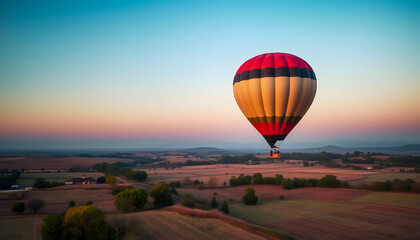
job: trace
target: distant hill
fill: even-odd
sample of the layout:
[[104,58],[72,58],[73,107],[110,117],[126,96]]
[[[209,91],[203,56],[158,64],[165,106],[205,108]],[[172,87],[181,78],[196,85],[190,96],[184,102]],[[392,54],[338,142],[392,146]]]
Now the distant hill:
[[194,153],[209,154],[226,154],[230,152],[230,151],[224,149],[212,147],[195,147],[197,148],[184,149],[183,151]]

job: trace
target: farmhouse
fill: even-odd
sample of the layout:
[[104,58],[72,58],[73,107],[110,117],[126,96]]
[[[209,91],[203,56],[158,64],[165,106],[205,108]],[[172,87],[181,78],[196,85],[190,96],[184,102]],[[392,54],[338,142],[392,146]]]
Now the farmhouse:
[[65,181],[65,184],[68,185],[75,185],[92,184],[97,184],[96,179],[90,177],[82,176],[82,178],[72,178]]

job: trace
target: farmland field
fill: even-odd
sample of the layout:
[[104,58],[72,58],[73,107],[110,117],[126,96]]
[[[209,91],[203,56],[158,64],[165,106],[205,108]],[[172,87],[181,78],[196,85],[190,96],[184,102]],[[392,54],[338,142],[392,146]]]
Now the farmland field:
[[411,178],[415,181],[419,181],[420,179],[420,174],[418,173],[403,173],[397,172],[399,173],[384,173],[368,175],[364,178],[350,182],[351,186],[356,186],[363,183],[370,183],[378,181],[384,181],[397,179],[397,178],[402,180],[405,179]]
[[165,211],[149,211],[144,212],[120,215],[113,215],[108,218],[111,224],[124,221],[123,218],[130,224],[132,229],[129,233],[127,239],[181,239],[215,239],[213,240],[228,239],[248,240],[266,239],[249,232],[233,226],[214,218],[200,218],[185,216],[178,213]]
[[420,194],[403,193],[385,192],[373,192],[373,193],[353,199],[352,201],[358,202],[371,203],[377,204],[388,205],[402,207],[415,208],[420,209]]
[[419,239],[420,233],[417,228],[420,223],[420,211],[415,209],[407,210],[389,207],[385,208],[380,206],[367,206],[344,203],[301,200],[277,200],[275,201],[267,201],[259,203],[255,206],[246,206],[240,203],[230,205],[232,215],[257,224],[293,234],[309,239],[323,239],[327,238],[340,239],[382,239],[394,239],[394,237],[405,239]]
[[30,239],[34,239],[34,221],[36,221],[36,218],[32,217],[27,217],[21,216],[23,217],[15,218],[0,218],[0,224],[1,228],[0,235],[0,239],[15,240]]

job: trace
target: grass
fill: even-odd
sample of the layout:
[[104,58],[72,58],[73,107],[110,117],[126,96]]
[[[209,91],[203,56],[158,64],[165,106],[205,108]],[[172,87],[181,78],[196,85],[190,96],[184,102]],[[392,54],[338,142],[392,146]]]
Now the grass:
[[18,217],[20,218],[8,219],[0,219],[0,224],[1,228],[0,235],[0,239],[14,240],[27,239],[34,239],[34,219],[32,218],[28,218]]
[[247,206],[241,203],[229,205],[231,215],[260,225],[286,220],[291,220],[301,218],[319,218],[332,213],[347,210],[352,210],[360,208],[360,206],[340,203],[318,201],[302,200],[276,200],[272,201],[265,201],[253,206]]
[[32,187],[34,182],[36,178],[40,177],[43,178],[48,181],[56,181],[63,182],[68,179],[73,178],[78,178],[84,176],[82,175],[86,175],[86,177],[91,177],[95,179],[99,177],[100,175],[94,173],[78,172],[56,172],[50,173],[46,172],[44,173],[22,173],[20,178],[17,180],[17,184],[18,184],[20,188],[31,187]]
[[172,179],[181,178],[177,181],[182,181],[182,178],[189,177],[191,177],[191,175],[187,174],[171,174],[159,175],[155,175],[151,173],[147,176],[146,182],[151,182],[164,181],[168,179]]
[[130,214],[108,216],[109,222],[115,226],[124,222],[130,226],[131,226],[129,233],[126,239],[208,239],[215,239],[213,240],[228,239],[252,240],[265,239],[261,237],[239,228],[232,226],[214,218],[200,218],[185,216],[178,213],[165,211],[149,211],[145,212],[142,212]]
[[386,205],[401,207],[404,207],[420,209],[420,195],[418,194],[401,193],[387,192],[375,192],[370,194],[351,200],[357,202],[359,202],[379,204]]

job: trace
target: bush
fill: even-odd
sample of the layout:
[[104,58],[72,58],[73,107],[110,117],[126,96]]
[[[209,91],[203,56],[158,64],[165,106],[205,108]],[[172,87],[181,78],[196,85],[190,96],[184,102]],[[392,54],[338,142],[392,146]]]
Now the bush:
[[16,202],[12,204],[11,207],[11,211],[15,213],[20,214],[25,211],[25,204],[22,202]]
[[44,207],[44,203],[41,199],[35,198],[31,199],[27,202],[28,209],[33,211],[34,213],[35,214],[36,214],[38,210]]
[[339,188],[341,184],[341,180],[340,182],[335,175],[327,175],[322,178],[322,179],[318,181],[318,185],[316,186],[320,187],[335,188]]
[[242,199],[245,205],[256,205],[257,201],[258,203],[258,198],[255,194],[255,190],[251,187],[248,187],[245,191],[245,193]]
[[171,188],[170,191],[172,194],[177,195],[178,195],[178,193],[176,189],[175,188]]
[[263,184],[264,182],[263,183],[263,178],[261,173],[255,173],[252,177],[252,184]]
[[158,207],[169,206],[173,204],[172,195],[167,184],[163,182],[161,182],[157,184],[150,190],[150,197],[151,195],[154,199],[154,205]]
[[184,194],[186,195],[183,195],[180,202],[182,206],[184,206],[190,208],[195,208],[195,200],[193,196],[194,195],[188,194]]
[[169,187],[178,188],[182,187],[181,182],[179,181],[172,181],[169,183]]
[[182,185],[186,186],[190,186],[193,185],[193,182],[191,178],[189,177],[185,177],[182,181]]
[[106,181],[105,177],[103,176],[101,176],[97,178],[97,184],[104,184]]
[[33,186],[33,188],[37,188],[40,189],[45,188],[49,188],[50,186],[49,187],[49,182],[44,179],[44,178],[39,177],[35,179]]
[[124,174],[127,178],[128,179],[139,181],[145,181],[147,179],[148,175],[145,171],[133,171],[132,169],[128,169],[130,170],[125,174]]
[[212,201],[211,202],[211,206],[213,209],[218,207],[219,205],[219,204],[216,199],[216,197],[213,197]]
[[76,203],[74,202],[76,201],[73,200],[69,201],[68,206],[70,207],[74,207]]
[[229,179],[229,184],[232,186],[236,186],[240,185],[240,183],[236,177],[237,176],[231,176],[230,181]]
[[126,189],[123,191],[117,194],[115,198],[114,203],[117,209],[124,213],[132,212],[140,209],[143,208],[146,203],[147,203],[148,195],[146,191],[142,189],[136,188],[138,189]]
[[91,201],[87,201],[85,205],[87,206],[92,205],[93,205],[93,202]]
[[117,181],[115,176],[113,175],[109,175],[107,176],[106,177],[106,183],[109,184],[114,185],[116,182]]
[[264,177],[263,179],[263,183],[266,184],[274,185],[275,183],[275,178],[271,177]]
[[221,207],[221,211],[227,214],[229,213],[229,207],[226,201],[227,200],[224,200],[222,206]]
[[115,186],[117,187],[113,187],[112,190],[112,195],[116,195],[121,192],[127,189],[131,189],[128,187],[124,187],[118,186],[120,187]]
[[279,198],[280,200],[284,200],[284,196],[282,195],[280,195]]
[[200,183],[200,182],[197,178],[195,181],[194,179],[193,185],[199,185]]
[[283,189],[292,189],[293,187],[293,181],[291,179],[287,178],[288,179],[283,179],[282,184]]
[[276,174],[274,178],[275,180],[275,184],[280,185],[282,184],[283,179],[283,175],[279,174]]

